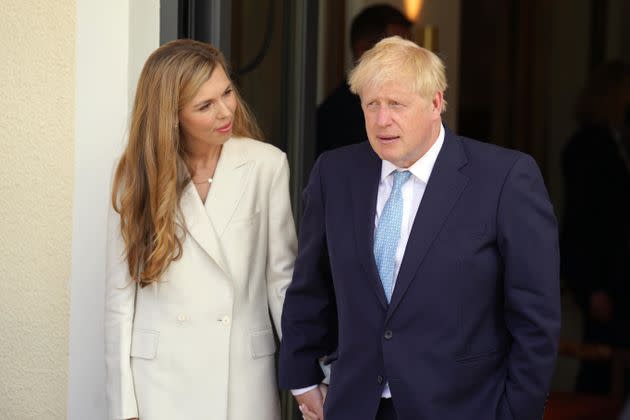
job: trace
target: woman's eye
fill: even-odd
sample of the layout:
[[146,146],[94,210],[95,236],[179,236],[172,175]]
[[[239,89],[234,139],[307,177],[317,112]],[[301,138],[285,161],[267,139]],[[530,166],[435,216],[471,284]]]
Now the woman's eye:
[[224,96],[228,96],[232,94],[233,90],[231,88],[227,89],[224,93]]

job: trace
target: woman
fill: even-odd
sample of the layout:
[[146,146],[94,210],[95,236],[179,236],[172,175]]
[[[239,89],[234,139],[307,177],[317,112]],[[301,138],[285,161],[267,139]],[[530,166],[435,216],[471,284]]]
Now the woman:
[[112,419],[167,420],[180,419],[280,419],[274,362],[276,346],[271,319],[278,334],[285,291],[290,281],[296,249],[296,239],[288,192],[289,171],[285,154],[270,145],[252,139],[262,135],[232,83],[222,54],[212,46],[192,40],[177,40],[160,47],[148,58],[139,79],[132,116],[128,144],[114,175],[108,239],[106,302],[106,339],[107,395]]

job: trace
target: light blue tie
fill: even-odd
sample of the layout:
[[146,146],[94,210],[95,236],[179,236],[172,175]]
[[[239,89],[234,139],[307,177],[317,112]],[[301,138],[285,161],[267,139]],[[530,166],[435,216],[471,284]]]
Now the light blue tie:
[[395,171],[392,190],[379,219],[375,234],[374,245],[374,254],[380,277],[388,302],[390,302],[393,290],[395,267],[395,256],[400,236],[403,208],[402,186],[409,178],[411,174],[409,171]]

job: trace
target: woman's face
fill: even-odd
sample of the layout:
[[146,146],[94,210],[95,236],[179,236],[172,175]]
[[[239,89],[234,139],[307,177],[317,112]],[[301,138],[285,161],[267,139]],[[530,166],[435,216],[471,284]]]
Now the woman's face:
[[206,146],[216,146],[221,145],[229,139],[232,133],[234,114],[236,107],[236,97],[232,87],[232,83],[221,67],[217,66],[209,78],[200,88],[195,97],[179,111],[179,123],[185,144],[188,150]]

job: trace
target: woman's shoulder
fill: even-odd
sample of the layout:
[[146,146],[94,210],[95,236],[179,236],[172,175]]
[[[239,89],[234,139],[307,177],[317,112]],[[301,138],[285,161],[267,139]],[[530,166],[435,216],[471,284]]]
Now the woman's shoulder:
[[285,157],[285,153],[277,147],[271,144],[255,139],[244,137],[234,137],[229,141],[233,147],[240,149],[242,153],[246,155],[248,159],[251,159],[257,161],[276,163]]

